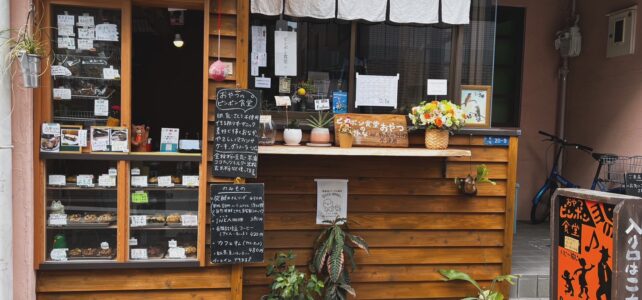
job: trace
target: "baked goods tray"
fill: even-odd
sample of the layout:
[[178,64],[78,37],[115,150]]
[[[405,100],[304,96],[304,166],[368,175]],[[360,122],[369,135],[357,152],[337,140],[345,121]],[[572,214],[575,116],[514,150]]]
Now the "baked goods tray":
[[84,256],[76,257],[68,257],[67,259],[71,261],[88,260],[93,260],[91,261],[98,260],[113,260],[115,257],[115,255],[111,255],[113,256],[100,256],[82,257]]
[[69,221],[67,225],[51,225],[47,224],[47,226],[51,227],[55,227],[74,228],[80,228],[103,227],[107,227],[111,226],[111,222],[103,223],[71,223]]

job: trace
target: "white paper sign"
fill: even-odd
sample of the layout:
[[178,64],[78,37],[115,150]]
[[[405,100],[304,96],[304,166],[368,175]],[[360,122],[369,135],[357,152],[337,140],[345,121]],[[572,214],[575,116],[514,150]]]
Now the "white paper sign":
[[66,184],[66,179],[65,175],[57,175],[51,174],[53,175],[49,175],[48,178],[49,185],[56,186],[65,186]]
[[131,259],[143,260],[147,260],[148,258],[147,253],[147,249],[145,248],[133,248],[135,249],[130,249],[130,255]]
[[138,244],[138,240],[135,238],[133,237],[129,239],[129,246],[137,246]]
[[174,186],[171,176],[159,176],[158,179],[158,186],[161,187],[170,187]]
[[78,133],[79,146],[82,147],[87,147],[87,130],[79,130]]
[[357,72],[356,76],[357,80],[356,85],[356,96],[355,107],[364,106],[391,107],[397,108],[398,85],[399,75],[393,76],[361,75]]
[[57,249],[52,249],[50,253],[50,258],[55,261],[67,261],[67,248],[55,248]]
[[113,68],[113,66],[108,67],[110,68],[104,68],[103,71],[103,78],[112,80],[113,79],[119,79],[120,77],[119,72],[118,70]]
[[74,26],[72,25],[62,25],[57,28],[58,30],[58,36],[75,36],[74,30]]
[[447,85],[448,80],[444,79],[428,79],[427,82],[427,95],[438,96],[448,95],[448,83]]
[[76,48],[75,43],[75,39],[72,37],[58,37],[58,48],[61,49],[66,49],[75,50]]
[[79,37],[78,42],[78,49],[81,50],[90,50],[94,48],[93,40],[91,39],[80,39]]
[[92,40],[92,44],[95,37],[95,29],[93,28],[78,28],[78,35],[79,39],[88,39]]
[[111,176],[108,174],[103,174],[98,177],[98,186],[103,187],[112,187],[116,186],[116,178],[115,176]]
[[147,187],[148,181],[147,176],[131,176],[131,185],[135,187]]
[[182,185],[190,187],[198,187],[199,185],[199,176],[197,175],[183,175],[182,178]]
[[94,100],[94,115],[97,116],[108,116],[109,112],[109,101],[105,99],[98,99]]
[[330,103],[329,99],[316,99],[315,101],[314,99],[315,105],[315,110],[320,111],[325,110],[329,110],[330,108]]
[[66,15],[57,15],[57,27],[59,28],[65,26],[74,26],[75,20],[75,16],[73,15],[68,15],[64,14]]
[[117,169],[115,168],[110,168],[108,171],[108,175],[113,176],[117,176]]
[[102,242],[100,245],[101,249],[105,250],[109,249],[109,243],[107,242]]
[[251,52],[256,53],[265,53],[266,51],[267,31],[267,27],[265,26],[253,26],[251,27],[252,37],[252,47]]
[[276,106],[291,106],[291,100],[289,96],[274,96],[276,104]]
[[198,224],[198,217],[195,215],[181,215],[181,218],[182,226],[187,226],[191,227],[199,225]]
[[65,214],[50,214],[49,216],[48,225],[53,226],[62,226],[67,225],[67,215]]
[[267,77],[255,77],[255,87],[258,88],[271,88],[271,78]]
[[168,242],[168,247],[171,248],[177,247],[177,241],[173,239],[169,241]]
[[140,169],[138,168],[132,168],[131,171],[131,175],[140,175]]
[[130,216],[131,222],[130,226],[133,227],[143,227],[147,225],[147,216],[145,215],[133,215],[135,216]]
[[275,41],[275,54],[274,58],[275,64],[275,76],[297,76],[297,33],[292,31],[275,31],[274,37]]
[[185,249],[186,248],[178,247],[173,247],[168,249],[168,257],[171,259],[184,259],[186,258]]
[[92,140],[92,151],[107,151],[107,140]]
[[70,76],[72,75],[71,71],[67,68],[63,66],[57,65],[52,65],[51,68],[51,75],[54,76]]
[[316,224],[321,225],[323,224],[328,225],[328,223],[324,223],[324,221],[333,221],[338,217],[343,218],[347,218],[347,210],[348,180],[342,179],[314,179],[317,183],[317,209]]
[[71,89],[65,88],[54,88],[53,91],[53,99],[58,100],[70,100],[71,98]]
[[103,23],[105,24],[100,24],[95,26],[95,28],[96,40],[103,41],[118,41],[119,39],[119,35],[117,25],[113,24]]
[[260,120],[259,120],[261,124],[270,123],[272,119],[272,116],[270,115],[260,115]]
[[77,26],[84,27],[93,27],[95,23],[94,22],[94,18],[93,16],[85,15],[81,15],[83,16],[78,16],[78,21]]
[[92,175],[77,175],[76,178],[76,184],[77,186],[94,187],[93,180],[94,176]]

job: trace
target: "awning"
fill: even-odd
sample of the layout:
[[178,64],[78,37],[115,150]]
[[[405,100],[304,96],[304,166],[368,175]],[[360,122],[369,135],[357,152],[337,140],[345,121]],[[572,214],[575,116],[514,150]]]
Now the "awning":
[[254,13],[273,16],[280,15],[283,11],[283,0],[251,0],[251,13]]
[[389,20],[396,23],[408,23],[431,24],[439,22],[439,0],[390,0],[390,13]]
[[345,20],[357,20],[362,19],[371,22],[381,22],[386,20],[387,0],[339,0],[337,18]]
[[470,14],[471,0],[441,0],[442,10],[442,17],[441,15],[442,22],[449,24],[470,24]]
[[336,14],[336,0],[285,0],[285,14],[290,16],[297,17],[307,17],[319,19],[328,19],[335,18]]

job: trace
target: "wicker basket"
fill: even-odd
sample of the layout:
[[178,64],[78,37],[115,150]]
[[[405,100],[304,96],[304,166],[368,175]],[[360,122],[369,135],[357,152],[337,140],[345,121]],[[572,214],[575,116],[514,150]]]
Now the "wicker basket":
[[425,145],[427,149],[440,150],[448,148],[449,138],[449,131],[445,130],[431,129],[426,129],[425,136]]

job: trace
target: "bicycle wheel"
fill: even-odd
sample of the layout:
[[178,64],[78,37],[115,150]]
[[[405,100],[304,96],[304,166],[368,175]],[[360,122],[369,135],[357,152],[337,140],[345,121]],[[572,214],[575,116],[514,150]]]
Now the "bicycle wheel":
[[535,197],[531,211],[531,224],[539,224],[545,221],[549,218],[550,214],[551,203],[552,197],[554,193],[558,186],[554,183],[548,183],[546,186],[542,187]]

